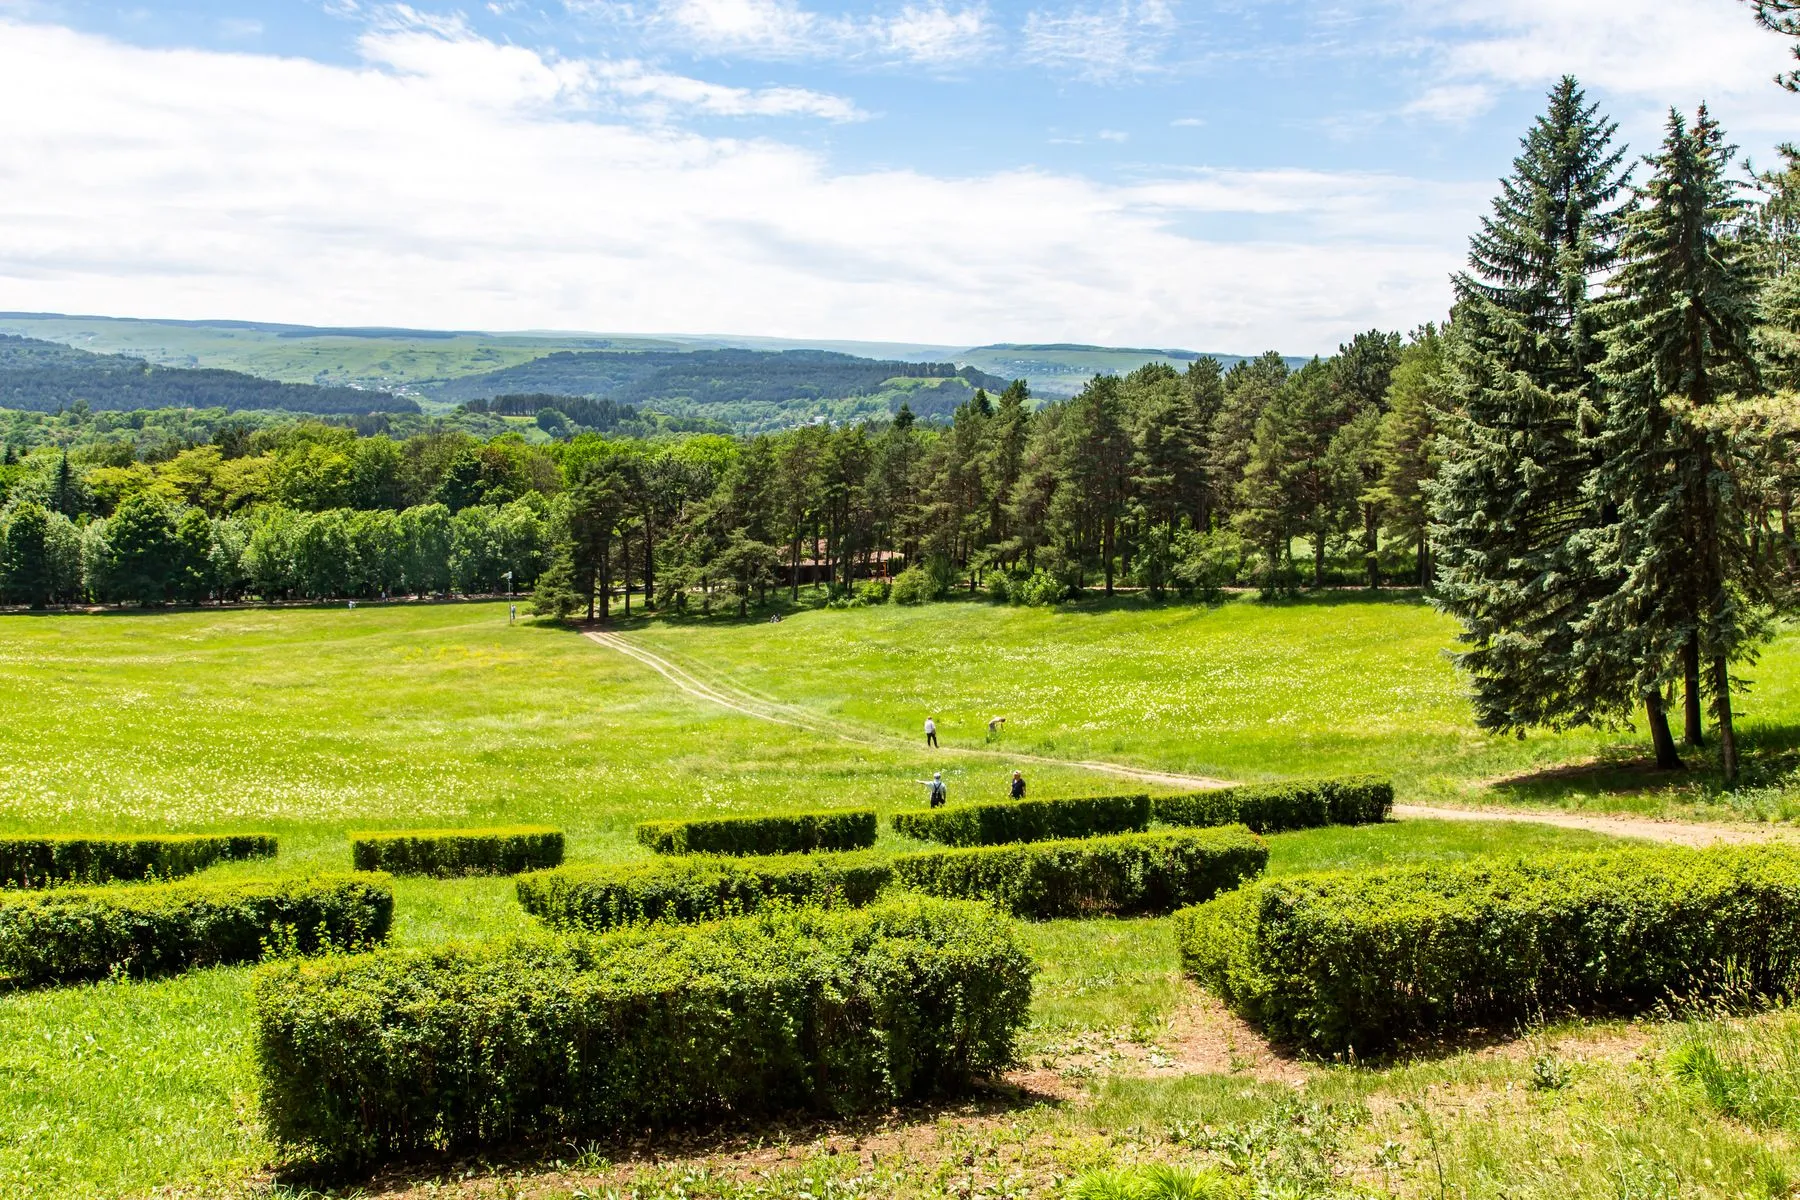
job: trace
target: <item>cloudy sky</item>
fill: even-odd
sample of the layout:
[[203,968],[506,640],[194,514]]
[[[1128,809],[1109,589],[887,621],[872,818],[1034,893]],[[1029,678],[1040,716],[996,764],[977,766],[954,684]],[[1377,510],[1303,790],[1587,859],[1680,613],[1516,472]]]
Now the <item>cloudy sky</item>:
[[1360,328],[1407,328],[1442,315],[1468,233],[1555,76],[1575,72],[1640,152],[1654,147],[1666,109],[1708,102],[1754,161],[1800,133],[1800,101],[1770,84],[1788,51],[1735,0],[993,0],[909,0],[848,8],[820,0],[416,0],[192,0],[184,3],[0,0],[0,309],[460,328],[722,333],[931,342],[1066,341],[1297,353],[1328,350]]

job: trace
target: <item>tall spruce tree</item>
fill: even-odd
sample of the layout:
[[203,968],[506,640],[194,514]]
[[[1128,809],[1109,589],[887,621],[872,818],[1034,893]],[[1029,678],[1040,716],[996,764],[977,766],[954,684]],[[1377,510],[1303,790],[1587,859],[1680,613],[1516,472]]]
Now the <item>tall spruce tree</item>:
[[1728,782],[1738,773],[1731,705],[1730,663],[1752,650],[1766,623],[1759,618],[1760,579],[1734,472],[1729,434],[1708,418],[1723,401],[1751,394],[1760,382],[1752,351],[1758,276],[1751,243],[1733,235],[1748,206],[1728,173],[1735,150],[1703,106],[1691,127],[1672,110],[1662,151],[1646,160],[1653,171],[1621,240],[1621,262],[1602,312],[1610,327],[1603,339],[1609,351],[1599,373],[1611,397],[1593,441],[1598,462],[1589,493],[1616,518],[1585,538],[1597,567],[1617,586],[1596,603],[1581,632],[1588,657],[1629,664],[1635,687],[1644,694],[1660,693],[1678,668],[1687,680],[1689,742],[1697,741],[1700,696],[1709,693],[1719,734],[1723,772]]
[[[1589,284],[1614,266],[1623,215],[1624,150],[1612,148],[1616,127],[1587,102],[1575,79],[1566,76],[1550,91],[1548,108],[1522,140],[1522,151],[1470,247],[1470,271],[1455,278],[1457,305],[1446,352],[1454,410],[1441,415],[1442,472],[1430,489],[1438,606],[1463,624],[1458,664],[1470,679],[1476,720],[1492,731],[1616,721],[1633,702],[1627,674],[1578,655],[1575,628],[1608,587],[1585,557],[1577,536],[1606,522],[1586,484],[1595,464],[1582,428],[1583,411],[1604,404],[1593,371],[1602,356]],[[1652,728],[1668,731],[1658,693],[1644,697]]]

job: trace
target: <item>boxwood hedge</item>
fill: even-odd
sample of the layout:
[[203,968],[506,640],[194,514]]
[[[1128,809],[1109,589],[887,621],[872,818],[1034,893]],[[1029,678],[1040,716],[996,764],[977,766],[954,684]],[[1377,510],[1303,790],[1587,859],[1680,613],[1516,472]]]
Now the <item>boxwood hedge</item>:
[[602,930],[618,925],[660,920],[692,922],[754,911],[771,900],[841,903],[856,907],[870,903],[893,876],[888,862],[858,854],[757,857],[675,857],[627,864],[566,866],[519,876],[516,887],[521,906],[554,927]]
[[1800,957],[1800,851],[1736,847],[1719,849],[1636,849],[1359,872],[1333,872],[1264,881],[1177,914],[1176,926],[1184,968],[1221,996],[1235,1011],[1279,1039],[1319,1053],[1374,1052],[1412,1037],[1506,1024],[1541,1013],[1642,1011],[1667,998],[1703,996],[1728,984],[1771,992],[1787,990]]
[[25,986],[102,979],[117,971],[140,977],[206,966],[253,961],[272,951],[310,953],[326,947],[358,949],[385,940],[391,923],[393,901],[391,879],[387,875],[347,873],[306,878],[244,879],[72,888],[0,894],[0,985]]
[[1012,1062],[1016,1035],[1028,1017],[1032,965],[1010,922],[984,906],[912,898],[858,910],[784,909],[694,926],[660,925],[517,941],[277,963],[261,968],[253,988],[261,1109],[269,1128],[283,1144],[342,1162],[366,1163],[422,1150],[454,1150],[499,1142],[565,1139],[801,1109],[844,1115],[953,1091]]
[[170,879],[193,873],[220,861],[273,857],[277,851],[276,838],[265,834],[230,835],[157,835],[135,836],[50,835],[0,836],[0,886],[41,887],[72,883],[102,883],[118,880]]
[[974,846],[1096,836],[1143,830],[1148,826],[1151,810],[1149,797],[1142,795],[971,804],[895,814],[890,820],[894,831],[913,838],[957,846]]
[[837,810],[831,811],[737,817],[649,821],[636,826],[637,841],[662,854],[770,855],[819,851],[842,851],[866,848],[874,844],[878,822],[874,810]]
[[441,876],[508,874],[558,865],[564,857],[564,833],[547,827],[521,826],[500,828],[362,832],[350,835],[354,868],[366,871],[383,870],[398,874]]
[[1259,834],[1324,826],[1377,823],[1388,819],[1394,797],[1391,781],[1367,775],[1331,779],[1299,780],[1270,784],[1246,785],[1194,793],[1152,798],[1152,814],[1156,820],[1169,825],[1192,826],[1243,824]]
[[1168,912],[1203,900],[1263,873],[1269,852],[1262,840],[1241,826],[1193,830],[1180,830],[937,851],[899,856],[894,861],[895,875],[907,887],[938,896],[989,900],[1016,915],[1043,918]]

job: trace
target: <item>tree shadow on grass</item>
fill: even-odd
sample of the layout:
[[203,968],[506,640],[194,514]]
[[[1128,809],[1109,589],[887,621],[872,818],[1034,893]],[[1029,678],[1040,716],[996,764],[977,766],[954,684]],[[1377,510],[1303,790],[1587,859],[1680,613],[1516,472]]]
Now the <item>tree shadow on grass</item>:
[[1643,745],[1609,746],[1588,762],[1556,765],[1487,782],[1498,799],[1526,806],[1565,807],[1572,794],[1613,797],[1658,797],[1684,804],[1729,806],[1745,792],[1791,784],[1800,767],[1800,724],[1747,724],[1739,734],[1740,776],[1735,786],[1725,785],[1720,769],[1717,741],[1711,730],[1705,747],[1679,747],[1685,766],[1679,770],[1659,770]]
[[402,1191],[471,1176],[500,1173],[594,1173],[598,1169],[648,1167],[674,1160],[754,1154],[775,1147],[852,1144],[903,1134],[910,1129],[927,1129],[945,1120],[958,1122],[1010,1117],[1038,1107],[1062,1105],[1060,1097],[995,1080],[979,1082],[973,1094],[851,1117],[832,1117],[796,1112],[767,1117],[737,1117],[709,1125],[642,1131],[599,1130],[547,1144],[523,1143],[490,1147],[478,1153],[422,1155],[372,1167],[347,1168],[316,1159],[294,1159],[277,1167],[272,1183],[295,1191],[353,1195]]

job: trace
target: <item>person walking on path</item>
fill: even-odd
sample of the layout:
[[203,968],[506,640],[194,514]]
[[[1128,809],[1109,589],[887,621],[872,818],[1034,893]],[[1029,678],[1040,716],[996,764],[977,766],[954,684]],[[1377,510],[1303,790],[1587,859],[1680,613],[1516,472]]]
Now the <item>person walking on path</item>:
[[942,772],[934,772],[933,778],[928,781],[922,780],[914,781],[929,788],[929,806],[934,809],[944,806],[947,801],[947,789],[942,779]]
[[1024,800],[1026,793],[1026,783],[1020,771],[1014,770],[1010,785],[1010,795],[1013,800]]
[[924,725],[925,738],[928,746],[932,748],[938,748],[937,729],[934,719],[928,716],[925,720]]

